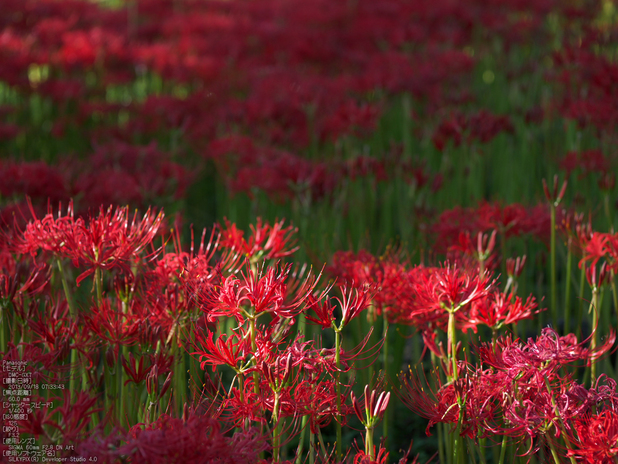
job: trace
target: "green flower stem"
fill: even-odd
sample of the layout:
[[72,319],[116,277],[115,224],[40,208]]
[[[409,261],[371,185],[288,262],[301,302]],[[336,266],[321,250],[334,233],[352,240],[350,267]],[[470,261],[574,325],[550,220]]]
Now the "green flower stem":
[[365,453],[371,460],[372,462],[375,458],[374,448],[373,441],[373,427],[365,427],[366,431],[365,438]]
[[306,432],[308,426],[308,422],[309,416],[307,415],[303,415],[301,423],[301,429],[299,437],[299,443],[297,448],[295,464],[302,464],[302,457],[304,449],[304,444]]
[[[595,285],[592,289],[592,298],[590,308],[592,311],[592,336],[590,344],[590,351],[593,353],[597,346],[598,336],[598,320],[599,318],[598,297],[599,289]],[[596,377],[596,362],[594,359],[591,361],[590,372],[591,377],[590,379],[591,385],[595,385],[594,384]]]
[[505,435],[504,434],[501,446],[500,455],[499,459],[498,464],[504,464],[504,461],[506,453],[506,448],[507,436]]
[[[389,377],[389,371],[388,373],[389,361],[388,357],[389,355],[389,342],[388,338],[389,324],[386,312],[383,308],[382,312],[383,316],[383,337],[384,341],[383,358],[383,368],[384,376],[388,381]],[[388,438],[388,407],[384,413],[382,420],[383,420],[383,438],[384,444],[386,447],[386,441]]]
[[321,431],[321,430],[318,426],[318,437],[320,448],[322,452],[324,457],[328,456],[328,455],[325,448],[325,444]]
[[306,325],[306,320],[305,313],[301,312],[298,317],[297,331],[299,338],[300,336],[301,341],[305,339]]
[[[570,451],[572,451],[572,447],[569,439],[566,434],[566,428],[563,420],[557,409],[557,405],[550,386],[549,381],[547,377],[545,377],[545,382],[547,390],[550,395],[552,406],[554,407],[555,413],[558,416],[560,424],[560,430],[567,448]],[[572,455],[570,458],[571,464],[577,464],[575,459]]]
[[274,402],[272,420],[274,424],[272,435],[273,451],[273,456],[272,463],[279,463],[280,461],[281,442],[282,426],[281,422],[279,418],[280,400],[280,391],[274,391]]
[[[59,271],[62,284],[70,315],[73,321],[77,323],[77,315],[76,311],[66,277],[62,264],[61,259],[58,258],[56,261]],[[69,390],[72,394],[77,392],[80,387],[78,383],[79,372],[75,369],[79,370],[78,365],[79,358],[78,357],[78,351],[73,348],[70,354],[70,363],[71,367],[69,383]]]
[[556,275],[556,233],[555,229],[556,225],[556,207],[553,201],[550,205],[551,232],[550,239],[550,265],[551,299],[551,313],[553,322],[558,320],[557,296]]
[[458,464],[467,463],[467,455],[465,451],[465,446],[464,441],[466,440],[464,436],[461,435],[461,433],[463,422],[463,416],[462,412],[465,408],[466,399],[458,398],[457,400],[459,408],[459,414],[457,426],[454,433],[452,434],[453,440],[453,448],[454,462]]
[[449,311],[448,328],[448,345],[451,349],[450,355],[452,366],[453,373],[449,380],[457,380],[458,376],[457,368],[456,349],[457,340],[456,339],[455,316],[456,309],[455,311],[452,307]]
[[604,210],[609,227],[610,232],[613,233],[614,229],[613,219],[612,214],[612,209],[610,206],[610,202],[609,193],[605,191],[604,196]]
[[[250,328],[250,332],[251,344],[252,352],[256,352],[257,348],[256,339],[256,330],[255,317],[249,317]],[[253,371],[254,394],[259,395],[259,375],[257,371]],[[255,367],[256,363],[255,358],[252,359],[252,363]]]
[[57,262],[57,266],[59,270],[65,296],[69,308],[69,312],[72,318],[76,318],[77,315],[75,307],[73,303],[71,294],[66,280],[66,276],[63,268],[61,260],[59,258],[55,261]]
[[573,255],[572,253],[570,244],[571,240],[569,238],[569,242],[567,245],[567,263],[565,292],[564,309],[565,318],[564,321],[564,327],[566,333],[570,332],[570,297],[571,285],[572,263],[572,259]]
[[[443,424],[438,422],[437,427],[438,435],[439,461],[441,463],[445,463],[447,462],[445,458],[446,453],[445,448],[445,443],[443,429]],[[450,458],[449,456],[449,460],[450,462]]]
[[478,447],[477,445],[479,457],[482,464],[486,464],[485,451],[485,445],[486,439],[484,438],[478,438]]
[[579,303],[577,323],[577,335],[579,339],[581,336],[581,330],[583,315],[584,294],[585,288],[585,281],[586,283],[585,274],[585,266],[582,266],[580,273],[579,292]]
[[8,316],[9,312],[5,310],[10,306],[8,304],[6,309],[3,305],[0,308],[0,349],[2,353],[6,353],[7,349],[7,342],[8,338],[9,326]]
[[337,409],[336,432],[336,460],[342,460],[342,429],[341,424],[342,420],[341,413],[341,396],[340,373],[340,359],[341,337],[341,330],[335,330],[335,355],[336,369],[335,376],[336,398]]
[[315,435],[312,430],[310,430],[309,439],[309,463],[311,464],[315,464]]
[[472,439],[468,438],[460,437],[463,438],[461,439],[466,441],[467,449],[468,453],[467,454],[471,457],[472,461],[472,464],[477,464],[476,455],[476,448]]
[[616,313],[618,317],[618,294],[617,290],[615,277],[616,277],[613,271],[609,271],[611,272],[610,277],[610,281],[611,285],[612,293],[614,308],[616,312]]
[[552,456],[554,460],[555,464],[561,464],[561,460],[559,455],[556,450],[555,446],[551,439],[547,439],[547,442],[550,448]]
[[[104,405],[105,409],[103,413],[110,410],[115,407],[111,401],[114,396],[115,383],[114,385],[115,374],[113,377],[111,374],[111,368],[104,362],[103,372],[104,386]],[[116,366],[117,369],[117,363]]]
[[97,304],[101,305],[102,301],[102,292],[103,282],[102,273],[100,268],[96,268],[95,273],[95,279],[94,277],[95,283],[96,294],[97,300]]
[[[174,374],[175,395],[178,414],[181,415],[183,411],[183,407],[187,397],[186,366],[184,348],[179,345],[179,339],[174,340],[174,347],[178,361],[177,362],[177,369],[175,369]],[[176,338],[179,338],[177,334]]]
[[[193,398],[197,397],[202,385],[203,381],[202,372],[199,368],[199,362],[192,357],[189,358],[190,368],[190,379],[194,387],[193,394]],[[189,342],[188,346],[194,346],[195,340],[195,330],[193,326],[189,333]]]
[[[446,439],[444,431],[444,424],[438,422],[437,426],[438,434],[438,446],[440,462],[443,463],[451,463],[451,454],[449,449],[449,440]],[[432,351],[430,351],[430,355],[432,370],[434,371],[435,375],[439,376],[438,369],[437,367],[439,364],[436,354]],[[437,386],[439,382],[435,379],[434,375],[430,375],[430,379],[431,386],[435,391],[438,387]]]
[[[124,384],[125,380],[124,369],[122,365],[122,361],[123,357],[128,358],[128,348],[124,343],[119,349],[116,370],[116,375],[118,383],[118,387],[116,396],[117,400],[116,403],[118,407],[116,418],[117,417],[121,422],[125,415],[125,398],[127,394],[127,389]],[[130,425],[130,421],[128,424]]]

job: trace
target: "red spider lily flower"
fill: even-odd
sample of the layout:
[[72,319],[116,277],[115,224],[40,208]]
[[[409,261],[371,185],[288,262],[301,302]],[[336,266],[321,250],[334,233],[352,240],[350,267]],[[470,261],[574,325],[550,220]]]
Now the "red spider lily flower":
[[60,360],[68,354],[71,341],[76,335],[77,331],[77,321],[73,321],[68,317],[68,307],[65,301],[54,303],[46,302],[46,312],[38,313],[28,321],[29,327],[33,334],[33,342],[39,343],[51,352],[57,352]]
[[356,415],[364,426],[368,428],[373,428],[384,415],[388,406],[390,396],[390,392],[388,393],[381,391],[379,387],[373,389],[369,393],[369,386],[365,386],[363,398],[361,402],[351,391],[351,398]]
[[612,172],[602,172],[597,184],[598,184],[600,190],[605,191],[603,192],[608,193],[614,190],[616,183],[616,175]]
[[324,329],[330,328],[334,328],[335,318],[334,313],[335,305],[332,304],[330,299],[326,299],[321,304],[313,295],[309,295],[307,299],[307,309],[313,310],[316,314],[317,317],[313,317],[308,314],[305,315],[306,319],[319,325]]
[[516,259],[508,258],[506,263],[507,271],[507,275],[510,277],[519,277],[522,272],[526,262],[526,254],[521,257],[517,257]]
[[[126,345],[128,346],[137,343],[139,335],[143,322],[141,318],[135,317],[134,307],[140,304],[139,300],[135,299],[131,301],[131,305],[128,309],[123,301],[119,299],[112,301],[105,296],[99,305],[93,305],[91,308],[91,313],[85,316],[85,325],[97,339],[107,341],[114,346],[117,352],[119,346]],[[115,309],[111,306],[115,304],[118,307]]]
[[361,450],[360,449],[354,458],[354,464],[385,464],[388,462],[388,458],[389,454],[385,448],[380,445],[380,446],[376,455],[375,445],[373,448],[373,456],[376,456],[372,460],[371,456],[367,455],[365,451]]
[[560,167],[566,172],[567,178],[576,169],[580,169],[580,174],[578,177],[581,179],[587,175],[596,172],[603,174],[611,169],[609,159],[606,158],[600,150],[587,150],[581,152],[571,151],[567,153],[560,163]]
[[184,462],[188,463],[207,462],[219,462],[225,464],[257,462],[259,454],[267,449],[267,441],[253,429],[236,432],[233,436],[228,436],[221,430],[221,426],[218,421],[206,415],[191,415],[185,420],[164,415],[147,426],[140,424],[133,427],[126,436],[126,443],[118,451],[122,454],[129,456],[131,462],[138,464],[160,464],[172,462]]
[[[277,313],[280,311],[285,311],[284,302],[286,291],[286,280],[292,265],[288,265],[281,270],[270,267],[264,272],[264,268],[259,272],[254,272],[250,270],[247,274],[243,276],[239,290],[241,294],[238,304],[241,306],[247,303],[254,308],[255,315],[265,312]],[[281,314],[285,317],[291,317],[292,313]]]
[[520,277],[526,262],[526,255],[515,258],[507,258],[506,263],[506,270],[508,279],[507,286],[507,290],[509,286],[509,283]]
[[32,209],[33,219],[19,235],[15,247],[18,252],[34,254],[39,248],[48,251],[60,258],[69,257],[77,268],[84,264],[88,269],[76,278],[78,286],[83,279],[94,273],[96,269],[105,269],[120,268],[123,272],[131,274],[129,261],[137,257],[153,240],[163,220],[163,211],[156,215],[149,209],[140,221],[136,213],[130,221],[128,208],[117,208],[114,212],[111,207],[106,212],[101,208],[98,216],[90,219],[87,224],[82,218],[74,219],[71,203],[68,210],[67,216],[54,219],[50,211],[43,219],[39,220]]
[[426,275],[427,278],[417,287],[417,296],[421,304],[428,308],[435,309],[445,309],[448,311],[456,311],[463,307],[480,298],[486,296],[492,284],[488,281],[487,277],[478,275],[478,272],[464,270],[455,265],[451,265],[447,263],[447,265],[442,267],[432,269],[430,273]]
[[265,423],[267,418],[264,416],[266,398],[263,392],[270,392],[268,385],[263,385],[264,388],[259,388],[260,394],[255,393],[254,385],[252,377],[247,377],[239,387],[233,387],[224,402],[225,410],[223,414],[225,418],[231,421],[237,427],[244,428],[246,421]]
[[198,355],[201,369],[204,369],[207,364],[214,366],[225,364],[237,371],[242,368],[238,364],[243,362],[248,356],[250,349],[250,341],[247,336],[241,332],[241,334],[233,333],[229,335],[222,334],[216,341],[213,341],[213,334],[209,333],[207,337],[197,333],[193,347],[199,350],[191,353],[191,355]]
[[161,386],[159,380],[160,375],[165,373],[160,373],[159,369],[157,364],[154,364],[151,368],[146,378],[146,385],[148,394],[152,396],[156,399],[162,398],[170,387],[171,386],[172,376],[173,372],[170,371]]
[[327,267],[327,272],[342,282],[347,286],[358,287],[368,286],[379,290],[372,297],[372,304],[377,311],[377,315],[381,315],[385,310],[389,322],[396,322],[404,316],[401,309],[405,306],[404,302],[411,290],[410,282],[407,275],[407,263],[402,261],[397,251],[390,251],[383,256],[377,257],[361,249],[357,254],[350,252],[336,252],[331,265]]
[[379,269],[379,259],[365,250],[361,250],[356,254],[350,251],[337,251],[332,258],[332,264],[327,267],[327,273],[341,281],[347,285],[361,285],[374,282]]
[[362,311],[368,308],[376,291],[368,285],[365,285],[360,288],[348,288],[344,286],[340,287],[342,298],[336,297],[335,300],[339,303],[342,315],[338,330],[342,330],[351,320],[360,315]]
[[591,288],[596,289],[608,283],[611,277],[608,264],[607,262],[603,262],[600,266],[598,270],[596,265],[591,265],[586,267],[585,272],[586,278]]
[[[498,204],[483,203],[476,208],[462,208],[458,207],[443,212],[432,227],[432,235],[436,237],[435,246],[440,250],[448,250],[449,246],[455,244],[461,232],[466,231],[474,236],[480,232],[488,232],[495,229],[506,238],[526,234],[531,234],[544,241],[549,237],[550,221],[550,215],[545,205],[527,208],[518,204],[512,204],[503,206]],[[561,220],[562,211],[559,210],[557,221]]]
[[[319,279],[309,274],[299,283],[290,278],[291,264],[282,266],[269,267],[263,266],[256,271],[250,268],[241,273],[241,277],[229,276],[223,280],[217,302],[210,314],[214,316],[234,316],[241,324],[246,318],[255,317],[268,312],[273,316],[273,324],[277,323],[280,318],[289,319],[294,317],[301,312],[305,303],[312,294]],[[318,300],[324,297],[323,293],[318,298]],[[250,308],[248,313],[246,306]]]
[[110,433],[105,433],[100,422],[98,427],[90,433],[88,437],[76,444],[75,448],[74,457],[88,458],[96,455],[100,464],[112,464],[119,461],[123,458],[118,450],[122,448],[122,446],[125,442],[124,432],[115,427]]
[[524,345],[518,340],[513,342],[509,336],[502,337],[491,344],[482,344],[479,348],[479,355],[482,361],[495,368],[509,372],[510,378],[521,378],[523,374],[528,377],[535,372],[549,373],[554,372],[563,365],[581,360],[589,362],[600,357],[609,351],[615,342],[616,336],[615,332],[611,331],[604,344],[600,346],[593,351],[583,347],[584,342],[578,343],[574,334],[560,337],[551,327],[543,328],[542,334],[535,340],[531,339]]
[[435,391],[430,387],[427,379],[421,380],[420,375],[410,371],[408,375],[402,373],[399,377],[402,390],[397,393],[407,407],[421,416],[430,420],[426,430],[426,434],[430,436],[430,428],[437,423],[461,424],[460,434],[474,438],[480,436],[489,436],[493,433],[490,426],[497,414],[502,401],[504,386],[504,374],[480,369],[472,371],[466,366],[460,365],[458,379],[443,385],[438,370],[434,370],[431,374],[436,380]]
[[[548,441],[570,431],[573,420],[581,415],[589,412],[595,403],[595,397],[585,388],[577,383],[569,376],[561,377],[553,373],[546,374],[537,371],[533,377],[523,377],[510,381],[505,378],[502,404],[503,424],[498,426],[496,432],[515,438],[526,437],[532,440],[537,437],[544,436]],[[532,451],[532,445],[527,453]]]
[[44,263],[37,265],[30,265],[24,262],[14,263],[12,271],[0,265],[0,301],[14,302],[15,298],[25,294],[31,296],[35,295],[43,291],[51,277],[51,267]]
[[589,260],[592,267],[595,267],[599,259],[606,257],[610,250],[608,243],[610,240],[610,234],[604,233],[593,232],[591,236],[584,242],[585,246],[582,259],[579,264],[580,269]]
[[251,225],[252,234],[247,241],[243,238],[244,233],[226,219],[225,220],[226,228],[221,228],[221,246],[232,250],[237,253],[245,255],[249,261],[256,262],[262,259],[280,259],[291,255],[297,251],[299,247],[295,246],[297,229],[292,226],[284,227],[284,221],[276,222],[272,225],[263,222],[259,217],[255,226]]
[[[41,401],[44,406],[40,408],[33,408],[32,412],[28,413],[25,420],[19,422],[20,433],[32,435],[36,438],[43,437],[51,442],[52,438],[48,433],[49,427],[52,427],[57,430],[61,430],[61,428],[54,419],[55,413],[54,408],[49,408],[47,405],[47,401],[44,397],[32,396],[31,401],[36,402]],[[5,412],[4,408],[1,412]]]
[[[338,415],[337,406],[337,398],[334,380],[320,380],[316,377],[314,381],[302,381],[292,390],[291,395],[293,403],[297,405],[297,411],[299,416],[309,416],[309,425],[311,430],[314,434],[318,434],[318,429],[326,426],[330,423],[332,419]],[[343,414],[349,414],[348,408],[345,404],[344,398],[341,399],[342,409],[345,408]]]
[[70,201],[65,217],[59,211],[57,220],[53,215],[50,208],[47,213],[41,220],[37,219],[33,206],[28,202],[31,214],[34,219],[28,223],[23,231],[17,230],[14,235],[13,249],[18,253],[23,254],[29,253],[34,257],[39,250],[43,250],[59,258],[68,257],[65,238],[75,226],[73,212],[73,203]]
[[93,414],[103,409],[96,407],[97,397],[93,396],[86,392],[71,392],[68,390],[64,390],[61,405],[57,407],[54,412],[59,413],[62,418],[60,423],[63,439],[67,442],[76,442],[81,435],[86,432],[85,428],[90,424]]
[[483,270],[488,269],[494,269],[496,262],[496,257],[493,251],[495,247],[497,230],[493,230],[493,232],[489,235],[479,231],[476,236],[476,244],[472,239],[469,231],[463,231],[459,234],[457,243],[449,247],[449,252],[456,252],[463,253],[464,256],[471,257],[476,261],[475,265],[482,266]]
[[262,374],[270,386],[271,390],[275,391],[279,391],[288,380],[291,374],[292,362],[292,353],[288,353],[273,363],[269,363],[265,361],[260,362],[257,366],[257,370]]
[[575,457],[586,463],[593,464],[610,464],[615,463],[618,456],[618,413],[614,410],[605,410],[597,414],[591,415],[585,415],[574,420],[573,425],[574,432],[571,440],[575,449],[569,450],[566,456]]
[[472,302],[486,297],[491,289],[494,282],[490,282],[486,274],[480,276],[478,270],[465,270],[455,265],[448,265],[437,268],[426,268],[419,265],[410,271],[409,276],[411,280],[412,290],[406,302],[406,323],[425,329],[439,327],[444,328],[450,313],[454,313],[457,323],[465,322]]
[[[85,435],[85,428],[90,424],[92,415],[102,410],[96,407],[97,398],[85,392],[72,392],[64,389],[62,397],[54,397],[46,399],[39,396],[38,400],[45,404],[52,402],[54,407],[33,408],[31,413],[26,414],[27,418],[25,421],[19,421],[21,432],[38,436],[42,435],[52,441],[43,427],[45,424],[54,428],[62,435],[61,439],[71,443],[79,442]],[[51,418],[57,414],[59,418],[57,421]],[[37,402],[37,398],[33,398],[31,402]]]
[[541,310],[534,311],[538,306],[534,298],[531,294],[525,302],[519,297],[512,294],[508,296],[501,292],[495,292],[487,297],[474,302],[464,325],[468,322],[473,329],[479,324],[483,324],[496,330],[501,329],[504,325],[513,324],[524,319],[530,319],[534,314],[538,314]]
[[137,363],[132,353],[129,353],[129,358],[128,360],[122,357],[122,365],[126,374],[129,378],[125,381],[124,386],[131,382],[132,382],[138,385],[147,378],[150,372],[151,368],[150,360],[145,356],[141,356]]
[[423,383],[418,374],[414,374],[410,369],[410,375],[406,376],[403,372],[399,376],[400,385],[402,390],[397,393],[404,404],[415,413],[430,420],[425,433],[430,436],[430,428],[437,423],[457,423],[459,415],[459,406],[455,398],[455,394],[451,384],[442,385],[438,373],[433,374],[437,382],[437,387],[435,392],[428,387],[429,383],[426,378]]
[[118,208],[114,211],[110,208],[106,211],[100,210],[98,217],[90,219],[87,225],[79,218],[76,222],[76,228],[70,229],[66,241],[67,251],[76,266],[85,263],[90,268],[81,274],[76,281],[78,285],[86,277],[92,274],[97,269],[110,269],[118,267],[128,274],[132,274],[128,264],[131,259],[137,257],[154,239],[163,220],[164,216],[162,211],[156,215],[149,209],[139,221],[135,215],[131,221],[129,217],[128,206],[124,208]]
[[542,180],[543,188],[546,199],[555,207],[557,207],[561,201],[565,193],[568,181],[565,179],[562,184],[559,191],[558,188],[558,175],[556,174],[553,180],[553,189],[551,193],[549,189],[547,183],[545,179]]

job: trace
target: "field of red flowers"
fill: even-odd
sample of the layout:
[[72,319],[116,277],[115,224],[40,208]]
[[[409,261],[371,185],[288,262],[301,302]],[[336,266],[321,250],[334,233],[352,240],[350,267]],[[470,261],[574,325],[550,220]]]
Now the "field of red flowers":
[[616,172],[618,161],[618,4],[605,0],[2,0],[0,19],[0,321],[2,462],[386,464],[618,463],[618,352],[618,253]]

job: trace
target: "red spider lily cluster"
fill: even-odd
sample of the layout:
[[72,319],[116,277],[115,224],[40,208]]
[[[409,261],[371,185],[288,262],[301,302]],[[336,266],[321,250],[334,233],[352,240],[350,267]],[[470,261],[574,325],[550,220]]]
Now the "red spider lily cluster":
[[[327,286],[320,277],[279,260],[295,255],[295,229],[282,223],[257,222],[246,240],[235,224],[228,221],[187,251],[182,251],[177,234],[167,238],[161,230],[163,212],[130,217],[126,208],[102,210],[89,219],[75,218],[70,206],[66,213],[49,214],[5,235],[2,287],[2,325],[3,363],[24,362],[32,382],[63,386],[57,390],[27,392],[30,400],[43,406],[15,421],[21,435],[32,435],[42,443],[75,442],[67,457],[96,453],[105,461],[163,462],[224,454],[251,462],[266,458],[279,463],[292,443],[299,458],[308,433],[310,459],[353,460],[357,462],[387,462],[389,451],[381,446],[376,450],[373,435],[388,411],[392,391],[415,413],[430,419],[427,431],[436,424],[452,425],[451,452],[458,454],[465,438],[482,450],[488,439],[528,456],[546,452],[588,462],[615,456],[615,444],[611,440],[614,408],[618,403],[614,381],[605,374],[596,376],[595,364],[608,355],[616,340],[613,329],[601,345],[595,332],[588,347],[573,334],[562,336],[548,327],[525,343],[500,333],[539,312],[533,295],[523,299],[514,292],[523,262],[510,259],[509,279],[503,291],[495,275],[472,259],[435,265],[412,265],[398,252],[376,257],[367,252],[335,254],[327,271],[338,279]],[[399,384],[386,383],[390,371],[384,354],[381,380],[366,385],[362,398],[355,393],[355,372],[374,368],[380,347],[389,341],[388,323],[416,328],[436,365],[424,383],[418,373],[399,374]],[[363,450],[353,455],[341,448],[341,429],[354,426],[354,415],[365,429]],[[474,349],[475,362],[461,349],[462,335],[488,326],[493,338]],[[349,327],[365,313],[369,329],[354,348]],[[589,278],[595,296],[613,269],[613,262]],[[380,315],[383,319],[383,340],[374,347],[370,341]],[[478,237],[477,246],[491,253],[496,234]],[[592,383],[589,388],[577,381],[577,369],[588,370]],[[335,428],[336,443],[329,452],[322,434]],[[604,247],[598,259],[611,259],[611,246]],[[599,422],[608,426],[599,437],[592,432]],[[322,331],[310,330],[301,320],[318,325]],[[592,257],[586,248],[582,264]],[[92,281],[91,291],[79,284]],[[334,347],[323,346],[334,337]]]
[[434,371],[429,381],[420,379],[418,373],[401,374],[402,399],[415,412],[429,419],[427,431],[437,423],[452,424],[460,435],[476,441],[488,438],[497,444],[506,440],[514,443],[520,454],[534,454],[544,447],[555,453],[557,447],[567,447],[566,456],[578,456],[588,462],[611,462],[615,456],[615,443],[602,436],[613,433],[611,426],[601,431],[603,435],[592,438],[587,428],[598,420],[609,419],[614,414],[617,396],[616,381],[602,375],[590,389],[576,382],[572,374],[563,372],[564,367],[578,362],[586,365],[606,354],[615,343],[615,332],[611,333],[603,345],[595,350],[587,348],[573,335],[560,337],[553,329],[546,328],[540,336],[525,343],[508,336],[478,346],[478,360],[477,364],[462,363],[458,365],[459,375],[456,380],[443,383],[439,372]]
[[[41,0],[36,2],[6,1],[0,29],[0,80],[23,99],[0,106],[0,148],[10,155],[29,150],[33,140],[45,141],[47,162],[5,162],[0,165],[2,195],[13,199],[3,206],[6,219],[27,194],[41,202],[79,197],[79,212],[111,203],[147,206],[155,199],[174,204],[195,178],[189,169],[212,167],[203,160],[212,160],[231,192],[264,191],[275,197],[286,198],[309,194],[313,198],[332,195],[341,181],[359,175],[379,178],[432,179],[436,188],[442,176],[410,158],[341,153],[336,146],[344,139],[363,138],[389,110],[391,97],[404,92],[424,101],[423,111],[407,110],[418,134],[431,133],[434,143],[441,151],[449,139],[455,144],[484,145],[501,132],[514,132],[510,117],[485,108],[463,112],[460,105],[473,101],[472,67],[489,54],[487,43],[498,40],[507,51],[525,42],[549,43],[543,24],[549,12],[564,18],[561,51],[543,50],[554,63],[546,81],[556,85],[556,101],[546,102],[539,112],[548,118],[558,112],[610,134],[615,119],[611,76],[616,66],[594,50],[610,48],[615,28],[611,23],[580,28],[599,13],[602,2],[518,2],[414,3],[392,0],[375,5],[365,0],[346,5],[275,0],[260,3],[177,0],[139,0],[121,9],[105,8],[93,2]],[[37,97],[55,108],[42,110],[35,125],[24,122],[30,110],[29,99]],[[540,61],[534,59],[519,69],[508,69],[512,79]],[[307,156],[318,147],[330,153],[328,157]],[[135,83],[138,96],[128,89]],[[71,141],[69,150],[62,141]]]
[[[3,462],[14,462],[27,438],[59,459],[82,458],[104,462],[340,463],[387,464],[404,448],[400,463],[420,461],[411,451],[443,463],[494,462],[612,463],[618,461],[618,425],[614,349],[618,304],[618,238],[614,222],[618,69],[615,58],[618,13],[614,2],[586,0],[351,1],[247,0],[3,0],[0,27],[0,370],[1,398]],[[185,214],[209,225],[198,240],[181,235]],[[521,163],[526,175],[509,196],[500,191]],[[549,186],[540,179],[557,171],[569,180]],[[322,237],[320,245],[309,242],[311,232]],[[433,438],[417,440],[424,427]]]
[[[32,218],[24,229],[15,228],[2,249],[11,258],[3,268],[2,323],[3,362],[24,362],[33,381],[62,386],[57,391],[28,391],[31,401],[47,405],[17,422],[20,434],[30,434],[43,443],[70,442],[76,444],[67,456],[83,456],[93,452],[108,462],[127,458],[134,462],[168,462],[175,459],[213,459],[219,452],[251,463],[266,452],[278,463],[283,448],[303,430],[322,441],[321,429],[334,422],[344,427],[355,410],[348,397],[354,385],[342,379],[359,359],[371,354],[367,336],[357,348],[347,349],[340,342],[342,329],[370,305],[373,293],[369,288],[341,289],[342,297],[328,297],[331,287],[321,285],[319,277],[274,260],[294,254],[295,230],[281,222],[273,224],[259,221],[246,241],[233,223],[216,227],[207,243],[203,237],[198,247],[183,253],[176,237],[162,237],[163,212],[130,217],[126,208],[103,210],[89,219],[75,218],[70,206],[67,212]],[[334,348],[325,348],[319,339],[306,339],[297,327],[297,319],[306,317],[336,331],[338,341]],[[325,457],[312,437],[310,454]],[[93,282],[92,291],[79,291],[85,281]],[[166,251],[165,241],[176,242],[176,251]],[[308,314],[325,312],[318,321]],[[375,409],[383,412],[388,404],[388,393],[382,407]],[[238,430],[231,437],[230,426]],[[164,244],[155,248],[157,238]]]

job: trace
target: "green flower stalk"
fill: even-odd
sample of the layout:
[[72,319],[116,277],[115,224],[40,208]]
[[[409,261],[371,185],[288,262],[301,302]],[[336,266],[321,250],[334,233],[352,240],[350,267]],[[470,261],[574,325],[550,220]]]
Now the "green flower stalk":
[[375,460],[375,455],[373,439],[373,432],[375,427],[383,417],[387,409],[390,397],[390,393],[382,392],[379,386],[369,392],[369,386],[365,386],[364,393],[362,401],[357,398],[352,391],[351,397],[355,413],[365,428],[365,453],[371,460]]
[[[77,313],[68,284],[62,262],[59,257],[56,261],[58,267],[63,288],[69,311],[71,317],[75,322],[77,319]],[[70,356],[71,370],[69,384],[69,391],[73,393],[77,391],[78,373],[75,369],[78,364],[78,350],[74,348],[71,351]]]
[[[600,299],[599,295],[601,286],[608,278],[610,274],[608,270],[607,263],[603,262],[598,272],[598,274],[596,265],[590,265],[586,270],[586,276],[589,284],[592,290],[592,295],[589,312],[592,312],[592,334],[590,344],[590,348],[593,352],[597,348],[598,340],[599,311]],[[596,360],[592,359],[590,367],[591,385],[595,385],[596,375]]]
[[542,182],[545,195],[550,205],[551,236],[550,239],[550,265],[551,299],[551,312],[553,320],[558,320],[557,294],[556,273],[556,210],[562,199],[566,190],[567,184],[566,179],[558,192],[558,176],[554,175],[553,189],[551,193],[544,178]]
[[353,319],[360,315],[361,312],[369,307],[373,298],[374,290],[367,285],[357,288],[348,289],[345,285],[340,287],[342,297],[333,299],[338,302],[341,310],[342,318],[339,324],[335,324],[334,311],[334,305],[328,300],[321,305],[317,299],[309,299],[308,306],[316,313],[317,317],[307,316],[307,319],[320,325],[324,328],[330,327],[335,333],[335,359],[336,369],[335,374],[336,404],[337,408],[336,427],[336,459],[342,459],[342,432],[341,425],[342,421],[341,382],[341,366],[342,332],[345,326]]

